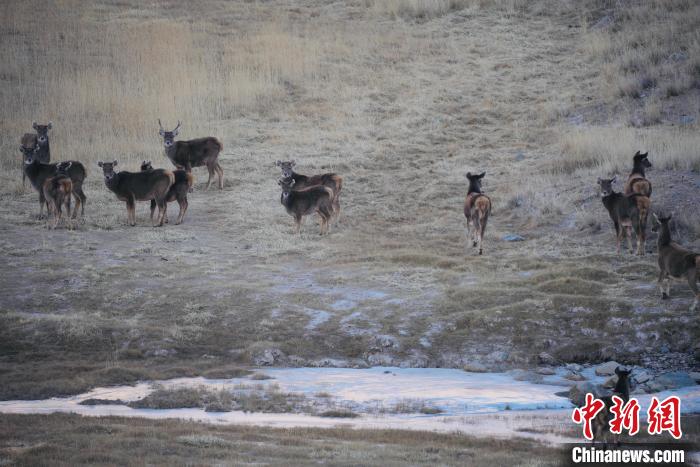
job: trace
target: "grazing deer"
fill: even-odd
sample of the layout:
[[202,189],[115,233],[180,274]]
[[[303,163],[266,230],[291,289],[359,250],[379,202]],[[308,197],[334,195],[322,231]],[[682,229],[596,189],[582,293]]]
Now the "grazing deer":
[[[605,404],[603,408],[592,421],[593,435],[592,443],[597,439],[603,441],[607,447],[607,435],[609,432],[609,424],[613,417],[611,410],[614,404],[612,397],[616,396],[622,399],[624,405],[629,401],[630,391],[630,383],[629,378],[633,370],[624,370],[617,367],[614,371],[618,377],[617,382],[610,396],[605,396],[600,398]],[[614,435],[616,444],[619,445],[619,435]]]
[[483,237],[491,210],[491,199],[483,193],[481,187],[481,179],[485,176],[485,172],[478,175],[472,175],[469,171],[465,176],[469,181],[468,193],[464,203],[464,214],[467,220],[467,236],[469,237],[473,247],[479,246],[479,255],[482,255],[482,245]]
[[287,180],[293,179],[295,183],[295,191],[313,186],[323,185],[333,190],[333,213],[337,221],[340,214],[340,206],[339,197],[342,189],[343,177],[333,173],[328,173],[312,176],[308,176],[297,173],[292,169],[295,165],[295,160],[285,161],[281,161],[277,160],[276,165],[282,169],[282,177]]
[[[172,171],[175,177],[175,181],[168,191],[166,198],[166,202],[177,201],[179,206],[179,214],[175,224],[177,225],[181,224],[183,220],[188,207],[187,194],[193,184],[194,176],[190,173],[188,173],[184,170],[176,170]],[[150,161],[143,161],[141,167],[141,171],[147,171],[154,170]],[[151,199],[150,212],[150,217],[152,221],[156,205],[156,201]],[[167,212],[165,218],[165,223],[168,223]]]
[[79,206],[81,211],[81,217],[84,213],[84,209],[86,201],[86,197],[82,189],[83,183],[86,177],[86,172],[84,167],[80,162],[74,161],[66,161],[59,163],[43,163],[38,161],[38,146],[32,149],[28,149],[20,146],[20,150],[24,156],[24,171],[32,186],[39,192],[40,212],[41,217],[43,214],[43,209],[46,202],[43,190],[43,185],[47,178],[54,176],[58,166],[66,165],[65,173],[70,177],[72,184],[72,193],[75,199],[75,206],[73,210],[72,218],[76,218]]
[[603,204],[608,211],[616,231],[617,253],[620,254],[620,245],[623,237],[627,236],[627,241],[630,253],[633,253],[632,240],[632,233],[633,227],[637,237],[637,255],[643,256],[645,252],[646,230],[647,217],[650,209],[650,199],[643,195],[635,193],[628,196],[622,194],[614,191],[613,185],[616,180],[616,175],[611,179],[604,179],[598,178],[597,182],[600,187]]
[[103,169],[105,184],[109,190],[115,193],[118,199],[126,202],[127,208],[128,222],[131,226],[135,226],[135,201],[143,201],[154,200],[159,208],[158,223],[153,226],[162,226],[165,218],[167,206],[166,198],[169,190],[176,180],[172,172],[162,169],[137,172],[115,172],[114,168],[118,163],[115,159],[112,163],[99,161],[97,165]]
[[[43,194],[46,201],[48,213],[47,220],[47,225],[49,229],[56,228],[62,216],[62,211],[61,206],[65,205],[67,215],[70,216],[71,200],[71,195],[73,191],[73,184],[68,174],[72,165],[72,161],[65,164],[60,164],[56,165],[56,171],[54,176],[47,178],[43,184]],[[48,216],[53,216],[53,228],[51,222]],[[71,225],[69,220],[69,227]]]
[[332,189],[322,185],[309,187],[302,190],[294,190],[296,182],[292,179],[282,179],[277,182],[282,187],[281,204],[285,207],[287,212],[294,217],[296,226],[296,233],[300,233],[302,220],[303,216],[318,212],[320,219],[320,235],[329,232],[329,222],[333,214],[333,201],[334,193]]
[[[37,140],[37,135],[33,133],[25,133],[21,139],[21,147],[25,149],[32,150],[38,145]],[[22,180],[23,184],[22,185],[24,190],[26,184],[26,175],[24,171],[24,166],[22,169]]]
[[[657,242],[658,248],[658,262],[660,270],[658,281],[662,294],[662,299],[668,299],[670,292],[670,278],[680,280],[687,279],[689,286],[695,297],[689,311],[695,311],[700,300],[700,295],[697,284],[700,274],[700,253],[693,252],[684,248],[672,241],[669,224],[672,215],[665,217],[658,217],[653,213],[653,220],[652,231],[660,231]],[[664,280],[666,283],[665,291],[663,285]]]
[[626,182],[624,188],[624,194],[628,196],[635,193],[650,197],[652,193],[652,187],[650,182],[645,177],[645,169],[653,167],[651,163],[648,159],[648,152],[643,154],[639,150],[633,157],[633,169]]
[[207,166],[209,176],[206,189],[208,190],[212,182],[213,175],[217,173],[219,189],[223,189],[224,172],[218,161],[218,156],[223,149],[223,145],[216,137],[209,137],[201,138],[185,141],[175,141],[175,137],[178,135],[181,124],[179,121],[175,129],[171,131],[165,131],[159,119],[160,128],[159,133],[163,137],[166,157],[179,169],[183,169],[190,173],[193,167]]

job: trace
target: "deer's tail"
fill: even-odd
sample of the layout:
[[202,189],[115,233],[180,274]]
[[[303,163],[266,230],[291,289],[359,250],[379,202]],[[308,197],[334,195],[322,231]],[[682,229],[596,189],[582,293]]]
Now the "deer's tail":
[[194,177],[192,173],[186,173],[186,177],[188,190],[191,189],[194,183]]

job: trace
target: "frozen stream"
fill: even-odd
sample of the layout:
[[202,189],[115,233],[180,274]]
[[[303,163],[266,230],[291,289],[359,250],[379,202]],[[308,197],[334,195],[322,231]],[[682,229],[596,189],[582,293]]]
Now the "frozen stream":
[[[248,377],[225,379],[183,378],[156,382],[162,387],[171,388],[186,386],[234,390],[242,385],[278,385],[281,391],[302,394],[311,400],[330,397],[335,402],[362,415],[356,418],[333,418],[291,413],[206,412],[202,409],[137,409],[122,405],[79,405],[87,399],[134,401],[143,398],[153,390],[153,384],[145,382],[130,386],[99,388],[77,396],[29,401],[0,401],[0,413],[37,413],[70,412],[91,416],[129,416],[151,418],[180,418],[212,423],[231,423],[282,427],[305,426],[328,427],[340,425],[359,428],[417,429],[450,432],[458,431],[481,436],[519,436],[558,441],[572,441],[563,434],[571,428],[570,416],[572,406],[568,398],[555,394],[567,390],[570,383],[563,378],[563,370],[537,383],[516,379],[518,373],[471,373],[453,369],[409,369],[376,367],[368,369],[316,368],[264,369],[258,370],[273,379],[255,380]],[[413,414],[390,413],[378,414],[376,407],[389,407],[401,402],[409,401],[440,410],[439,414]],[[681,396],[683,413],[700,412],[700,385],[679,389],[672,393]],[[650,395],[637,396],[644,410],[648,407]],[[671,392],[663,392],[658,397],[666,397]]]

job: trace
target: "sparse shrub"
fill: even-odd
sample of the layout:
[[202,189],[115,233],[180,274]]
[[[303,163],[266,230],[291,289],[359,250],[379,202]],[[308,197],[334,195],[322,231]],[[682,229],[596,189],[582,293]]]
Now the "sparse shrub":
[[349,410],[339,409],[332,410],[328,410],[320,413],[319,415],[320,417],[337,418],[355,418],[359,416],[358,414],[353,412]]

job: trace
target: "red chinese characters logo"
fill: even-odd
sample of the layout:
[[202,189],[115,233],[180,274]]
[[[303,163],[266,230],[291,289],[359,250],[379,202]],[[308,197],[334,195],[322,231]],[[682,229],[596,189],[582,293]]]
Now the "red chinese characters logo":
[[586,401],[583,407],[574,409],[572,416],[572,420],[577,424],[583,423],[583,435],[588,440],[593,440],[592,421],[603,408],[605,404],[600,400],[595,398],[592,393],[586,393]]
[[671,396],[660,402],[657,397],[652,397],[650,406],[647,413],[649,423],[648,434],[660,434],[665,431],[669,432],[675,439],[680,439],[682,435],[680,423],[680,399],[676,396]]
[[612,396],[613,405],[611,406],[610,411],[613,415],[613,418],[610,422],[610,432],[614,434],[621,434],[623,428],[627,430],[630,436],[636,435],[639,431],[639,413],[640,407],[638,401],[632,397],[625,405],[623,399],[617,396]]

